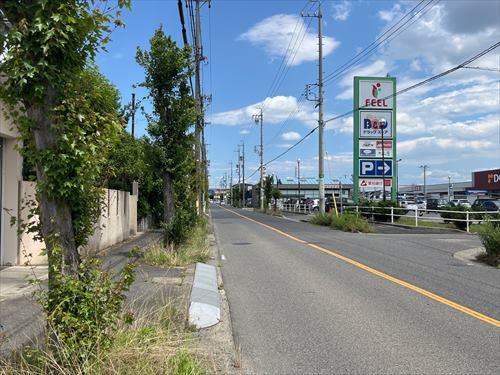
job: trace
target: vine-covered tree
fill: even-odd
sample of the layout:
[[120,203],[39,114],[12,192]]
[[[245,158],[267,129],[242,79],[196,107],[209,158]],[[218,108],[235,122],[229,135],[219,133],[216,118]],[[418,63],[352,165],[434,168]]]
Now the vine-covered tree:
[[38,210],[40,217],[39,236],[44,239],[49,260],[49,286],[58,270],[65,275],[76,275],[80,261],[78,247],[86,242],[93,229],[93,225],[100,209],[101,196],[97,186],[103,160],[106,156],[107,140],[112,137],[119,125],[116,105],[116,90],[94,69],[86,69],[98,50],[108,40],[111,24],[120,25],[116,11],[130,4],[130,0],[118,0],[115,8],[108,6],[106,1],[74,0],[0,0],[0,8],[8,22],[7,32],[0,36],[3,58],[0,64],[0,75],[3,82],[0,88],[0,97],[9,107],[8,115],[18,127],[23,145],[22,152],[25,157],[32,161],[36,171]]
[[150,51],[138,48],[136,56],[137,63],[145,69],[145,80],[141,85],[149,90],[149,96],[153,103],[153,113],[147,116],[149,124],[148,130],[156,157],[157,169],[161,172],[163,179],[163,219],[166,226],[167,242],[180,243],[196,221],[196,213],[194,189],[194,164],[193,149],[194,139],[190,131],[197,115],[196,103],[190,94],[188,81],[192,68],[191,56],[189,48],[181,48],[159,27],[150,40]]

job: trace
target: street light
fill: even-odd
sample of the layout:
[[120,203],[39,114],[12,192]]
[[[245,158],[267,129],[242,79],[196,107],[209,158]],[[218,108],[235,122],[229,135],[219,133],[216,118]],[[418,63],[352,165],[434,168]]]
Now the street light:
[[399,164],[402,160],[401,158],[399,159],[397,159],[396,162],[397,184],[397,189],[396,193],[397,197],[397,201],[399,201]]
[[298,190],[298,202],[300,208],[300,206],[300,173],[300,159],[301,158],[297,159],[297,172]]

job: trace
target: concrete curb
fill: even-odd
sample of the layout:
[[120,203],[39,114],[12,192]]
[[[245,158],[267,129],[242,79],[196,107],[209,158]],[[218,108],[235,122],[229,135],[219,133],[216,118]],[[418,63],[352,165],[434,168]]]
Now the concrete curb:
[[491,268],[491,267],[481,263],[476,260],[476,257],[480,254],[485,252],[485,249],[482,247],[477,247],[475,248],[468,249],[460,251],[459,251],[453,254],[453,257],[466,263],[469,265],[477,265],[486,267]]
[[197,263],[196,266],[193,284],[191,292],[189,308],[189,323],[196,326],[198,328],[206,328],[217,324],[220,320],[220,306],[217,279],[217,272],[215,266],[202,263]]

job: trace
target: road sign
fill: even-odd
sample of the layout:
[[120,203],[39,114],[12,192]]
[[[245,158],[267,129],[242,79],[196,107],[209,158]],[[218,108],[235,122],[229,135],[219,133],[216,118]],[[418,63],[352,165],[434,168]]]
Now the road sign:
[[[382,188],[384,179],[377,179],[371,178],[373,179],[367,178],[361,178],[363,179],[359,179],[359,187],[362,188],[371,188],[373,187],[378,188]],[[391,178],[387,178],[386,180],[385,178],[385,187],[392,187],[392,180]]]
[[[382,158],[382,140],[359,140],[359,156],[364,158],[369,157],[378,158]],[[393,140],[384,140],[383,148],[384,153],[384,157],[392,159],[393,153],[392,148],[393,144]]]
[[392,160],[373,160],[359,159],[359,177],[369,177],[371,176],[376,177],[382,177],[384,176],[388,178],[392,178]]
[[359,136],[362,138],[366,137],[371,138],[382,138],[382,130],[385,139],[392,138],[392,111],[363,111],[359,110]]

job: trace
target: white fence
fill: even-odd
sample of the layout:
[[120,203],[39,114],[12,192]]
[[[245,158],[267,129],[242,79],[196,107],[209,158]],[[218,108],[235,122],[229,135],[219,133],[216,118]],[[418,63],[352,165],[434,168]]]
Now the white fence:
[[313,210],[311,205],[307,204],[282,204],[281,206],[281,210],[283,211],[297,213],[305,214],[309,214],[317,211]]
[[[412,208],[412,209],[396,207],[382,207],[360,206],[343,206],[343,212],[349,211],[359,213],[369,217],[371,216],[372,221],[375,221],[375,216],[379,216],[381,215],[390,217],[390,222],[393,223],[400,217],[406,217],[414,219],[416,228],[419,226],[419,221],[433,221],[440,222],[444,221],[445,223],[452,222],[465,222],[465,227],[467,232],[470,232],[470,225],[487,221],[496,222],[500,222],[500,211],[455,211],[449,210],[427,209]],[[462,218],[452,218],[442,217],[441,213],[449,213],[464,217]]]

